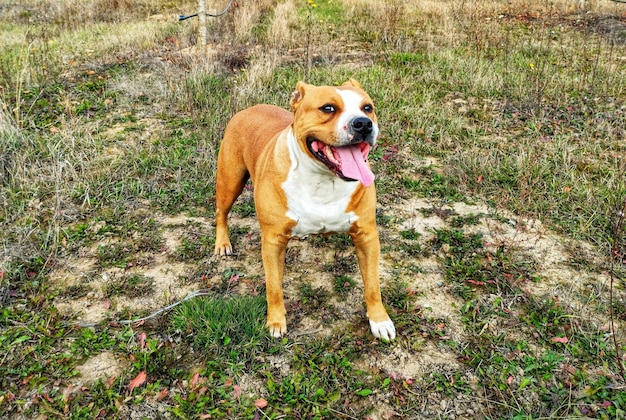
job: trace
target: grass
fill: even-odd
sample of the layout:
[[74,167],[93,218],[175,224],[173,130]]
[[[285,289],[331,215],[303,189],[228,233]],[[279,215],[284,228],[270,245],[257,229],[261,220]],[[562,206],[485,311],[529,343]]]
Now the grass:
[[[2,38],[0,60],[0,417],[107,418],[113,417],[246,418],[620,418],[626,415],[623,371],[624,337],[624,231],[619,214],[625,199],[626,75],[626,29],[622,4],[569,1],[414,2],[403,0],[242,1],[221,19],[208,19],[209,46],[197,46],[198,20],[177,21],[176,16],[196,10],[196,2],[97,0],[88,5],[71,2],[0,2]],[[362,301],[362,286],[349,235],[320,237],[290,246],[284,284],[290,334],[280,341],[266,336],[264,291],[254,204],[248,187],[234,208],[231,229],[237,259],[212,259],[215,158],[226,122],[237,110],[260,102],[285,106],[298,79],[318,84],[339,84],[351,76],[359,80],[373,97],[381,127],[380,141],[369,159],[376,175],[383,297],[399,333],[395,343],[372,341]],[[118,322],[165,307],[200,288],[210,295],[186,301],[163,315],[130,325]],[[113,370],[97,375],[90,364],[102,357]],[[608,299],[610,260],[613,264],[613,301]],[[614,310],[616,341],[610,328],[609,307]]]
[[172,315],[171,321],[172,327],[189,336],[193,346],[206,352],[208,357],[217,360],[224,359],[233,364],[249,364],[266,349],[262,342],[269,341],[266,333],[263,319],[266,311],[266,305],[263,297],[240,297],[227,300],[217,299],[202,299],[186,302]]

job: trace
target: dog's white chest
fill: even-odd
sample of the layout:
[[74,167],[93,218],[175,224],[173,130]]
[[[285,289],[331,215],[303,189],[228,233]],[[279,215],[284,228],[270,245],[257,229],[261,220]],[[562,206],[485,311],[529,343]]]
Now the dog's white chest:
[[308,156],[303,154],[291,132],[287,135],[291,161],[291,167],[286,181],[282,184],[287,200],[287,216],[297,223],[292,229],[292,236],[303,237],[307,235],[334,232],[347,232],[358,217],[355,213],[346,211],[352,196],[359,184],[358,182],[346,182],[323,168]]

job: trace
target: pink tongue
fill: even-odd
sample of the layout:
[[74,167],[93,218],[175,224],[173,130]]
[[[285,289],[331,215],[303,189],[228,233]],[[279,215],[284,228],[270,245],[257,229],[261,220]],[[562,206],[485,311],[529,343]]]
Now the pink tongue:
[[345,177],[360,181],[366,188],[373,183],[375,177],[365,161],[362,153],[358,145],[354,145],[352,146],[337,147],[335,150],[339,155],[341,162],[341,171]]

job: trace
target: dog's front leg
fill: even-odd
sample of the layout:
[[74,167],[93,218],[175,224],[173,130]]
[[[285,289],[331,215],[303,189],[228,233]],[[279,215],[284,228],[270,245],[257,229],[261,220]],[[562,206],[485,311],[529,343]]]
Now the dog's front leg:
[[370,327],[372,332],[375,337],[387,340],[393,340],[396,335],[395,327],[382,303],[379,279],[379,272],[380,246],[378,233],[375,227],[372,229],[361,229],[350,232],[352,238],[355,246],[358,263],[364,283],[364,295]]
[[273,232],[266,232],[262,231],[262,256],[266,279],[267,319],[267,326],[272,336],[276,337],[280,337],[287,332],[286,319],[286,310],[284,304],[284,299],[282,285],[284,269],[286,247],[289,240],[289,236]]

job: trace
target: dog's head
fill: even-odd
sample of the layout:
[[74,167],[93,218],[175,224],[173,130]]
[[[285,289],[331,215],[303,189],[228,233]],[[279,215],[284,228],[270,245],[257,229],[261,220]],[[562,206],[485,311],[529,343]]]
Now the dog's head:
[[364,186],[368,186],[373,182],[374,176],[366,162],[370,149],[375,146],[379,131],[373,101],[356,80],[351,79],[339,87],[323,86],[318,87],[299,81],[290,102],[294,114],[293,131],[302,149],[312,157],[322,163],[338,176],[347,181],[360,181]]

